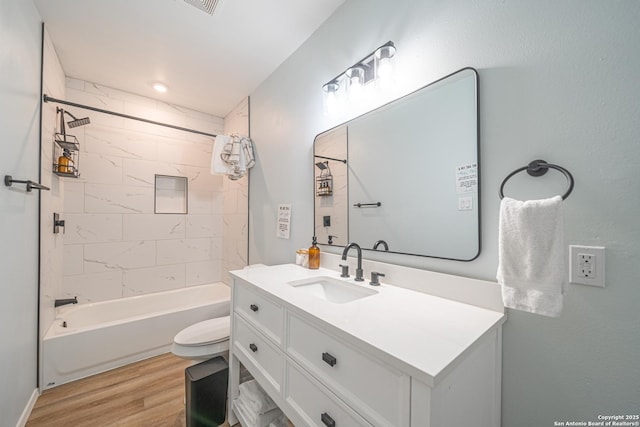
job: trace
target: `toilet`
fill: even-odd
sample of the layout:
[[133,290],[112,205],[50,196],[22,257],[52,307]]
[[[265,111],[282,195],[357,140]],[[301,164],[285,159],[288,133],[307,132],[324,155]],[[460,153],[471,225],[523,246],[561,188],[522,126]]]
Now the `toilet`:
[[[220,355],[227,359],[228,357],[230,330],[230,316],[224,316],[203,321],[190,326],[182,330],[175,336],[171,351],[176,356],[198,362],[207,360]],[[265,264],[253,264],[244,267],[243,269],[247,269],[265,267]]]
[[175,355],[185,359],[196,361],[204,361],[219,355],[223,355],[226,360],[226,353],[229,348],[230,324],[230,316],[224,316],[203,321],[190,326],[182,330],[175,336],[171,351]]

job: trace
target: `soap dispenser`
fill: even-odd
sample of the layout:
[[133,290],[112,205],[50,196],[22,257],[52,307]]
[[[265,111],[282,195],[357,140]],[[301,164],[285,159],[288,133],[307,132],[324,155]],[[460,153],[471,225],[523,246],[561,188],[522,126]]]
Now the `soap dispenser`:
[[308,250],[308,265],[309,269],[318,269],[320,266],[320,250],[317,244],[317,240],[316,236],[313,236],[312,245]]
[[58,172],[63,173],[73,173],[74,167],[74,163],[71,157],[71,154],[68,149],[65,148],[63,151],[63,155],[60,156],[58,160]]

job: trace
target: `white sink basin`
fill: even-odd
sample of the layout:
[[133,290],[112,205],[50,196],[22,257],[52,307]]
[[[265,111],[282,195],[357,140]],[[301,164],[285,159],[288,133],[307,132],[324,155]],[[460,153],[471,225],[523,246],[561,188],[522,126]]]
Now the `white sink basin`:
[[379,292],[374,289],[356,285],[345,281],[329,277],[321,276],[312,278],[288,282],[288,284],[314,297],[339,304],[345,303],[369,296]]

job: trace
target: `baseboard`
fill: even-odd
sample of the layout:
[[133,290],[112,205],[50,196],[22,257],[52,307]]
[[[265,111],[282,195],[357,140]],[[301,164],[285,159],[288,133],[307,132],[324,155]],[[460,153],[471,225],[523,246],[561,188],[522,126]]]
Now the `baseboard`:
[[27,422],[39,396],[39,388],[35,388],[27,404],[24,409],[22,414],[16,426],[17,427],[24,427]]

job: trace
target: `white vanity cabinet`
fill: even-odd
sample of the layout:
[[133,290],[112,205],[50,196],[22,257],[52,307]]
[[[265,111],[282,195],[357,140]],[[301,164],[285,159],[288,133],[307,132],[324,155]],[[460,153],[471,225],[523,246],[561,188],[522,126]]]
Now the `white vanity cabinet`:
[[[231,336],[229,400],[231,409],[238,394],[239,364],[243,364],[296,426],[341,427],[362,426],[415,427],[441,427],[455,425],[500,426],[501,325],[504,320],[504,314],[386,285],[377,294],[344,304],[333,303],[305,295],[286,283],[314,274],[334,274],[328,270],[315,273],[297,266],[275,266],[234,272],[232,331]],[[237,413],[229,411],[229,423],[237,422]]]

